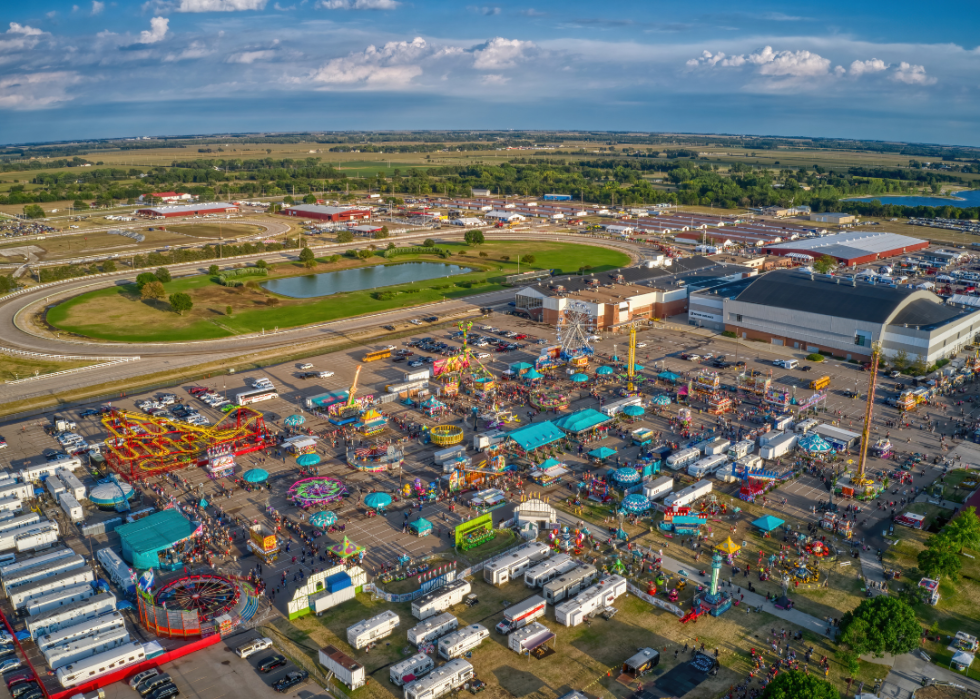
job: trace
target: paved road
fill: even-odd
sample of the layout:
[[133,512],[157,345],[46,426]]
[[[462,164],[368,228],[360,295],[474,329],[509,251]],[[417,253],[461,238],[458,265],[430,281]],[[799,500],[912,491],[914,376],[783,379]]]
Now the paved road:
[[[138,343],[87,342],[63,338],[28,328],[24,320],[35,309],[87,291],[133,281],[138,272],[123,272],[105,277],[74,280],[0,300],[0,342],[13,349],[47,354],[81,356],[139,356],[141,361],[59,377],[43,378],[25,383],[0,385],[0,400],[19,400],[106,382],[179,369],[209,361],[223,360],[290,344],[339,338],[359,330],[369,329],[431,313],[441,317],[472,312],[483,306],[494,306],[505,303],[513,297],[514,290],[504,290],[468,297],[299,328],[188,343]],[[494,234],[494,240],[509,239],[558,240],[616,248],[629,254],[636,261],[641,255],[635,245],[584,236],[530,231]],[[293,260],[298,256],[292,250],[278,253],[265,253],[234,260],[234,264],[262,258],[270,262]],[[174,276],[207,273],[207,264],[197,262],[169,266]],[[454,239],[463,236],[463,231],[423,232],[399,237],[407,240],[429,237]],[[360,242],[317,246],[318,254],[338,253],[364,245]]]

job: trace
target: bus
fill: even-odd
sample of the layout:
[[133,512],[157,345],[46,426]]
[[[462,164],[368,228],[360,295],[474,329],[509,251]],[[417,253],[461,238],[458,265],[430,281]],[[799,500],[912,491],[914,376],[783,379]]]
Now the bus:
[[831,380],[830,376],[826,375],[819,378],[812,380],[809,384],[809,388],[812,390],[819,390],[825,388],[830,384]]
[[279,394],[275,389],[258,389],[240,392],[236,396],[236,401],[239,406],[244,406],[253,403],[271,399],[277,398]]
[[369,352],[363,357],[363,362],[368,362],[375,361],[383,359],[390,358],[391,354],[391,349],[383,349],[380,350]]

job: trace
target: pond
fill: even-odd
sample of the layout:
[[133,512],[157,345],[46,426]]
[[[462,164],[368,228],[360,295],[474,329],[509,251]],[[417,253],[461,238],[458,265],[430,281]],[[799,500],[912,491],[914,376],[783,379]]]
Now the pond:
[[430,262],[409,262],[400,264],[375,266],[309,275],[273,279],[262,283],[262,287],[273,293],[292,298],[311,298],[327,296],[338,293],[363,290],[453,276],[472,272],[470,268],[449,264]]
[[877,200],[884,204],[908,206],[925,206],[936,207],[949,206],[957,208],[967,208],[980,207],[980,190],[966,190],[955,193],[955,198],[920,196],[880,196],[860,197],[845,199],[845,201],[858,201],[869,202]]

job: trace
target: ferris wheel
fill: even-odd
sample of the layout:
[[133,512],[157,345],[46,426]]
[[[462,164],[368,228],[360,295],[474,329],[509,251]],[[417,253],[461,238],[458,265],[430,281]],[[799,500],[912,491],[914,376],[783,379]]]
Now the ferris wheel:
[[594,353],[589,337],[596,333],[596,318],[590,313],[587,305],[580,301],[569,301],[559,316],[556,331],[557,342],[561,347],[561,353],[563,357],[568,358],[585,355],[590,355]]

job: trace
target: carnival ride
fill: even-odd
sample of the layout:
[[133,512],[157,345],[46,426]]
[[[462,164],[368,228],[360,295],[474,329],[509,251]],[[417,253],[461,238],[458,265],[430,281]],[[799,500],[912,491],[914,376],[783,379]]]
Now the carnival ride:
[[572,398],[567,394],[558,389],[546,388],[543,387],[532,390],[529,397],[530,402],[534,407],[544,411],[553,410],[564,410],[568,408]]
[[733,469],[733,476],[743,481],[739,493],[739,498],[747,502],[754,502],[755,498],[765,493],[773,484],[779,480],[779,475],[775,472],[762,469],[753,469],[746,467],[739,469]]
[[736,386],[738,394],[740,398],[745,398],[749,396],[754,396],[762,399],[771,386],[772,380],[771,374],[751,373],[742,372],[736,376]]
[[846,492],[842,489],[843,494],[865,500],[875,499],[881,491],[881,485],[866,476],[869,444],[872,438],[871,431],[878,371],[881,354],[881,345],[876,342],[872,344],[870,373],[864,422],[860,446],[858,468],[857,474],[851,480],[850,492]]
[[304,509],[311,507],[333,503],[338,501],[348,494],[348,490],[341,480],[328,476],[315,476],[297,481],[288,489],[287,499],[295,505]]
[[383,432],[389,419],[383,414],[374,408],[369,408],[361,414],[357,424],[357,428],[361,435],[365,437],[369,437],[377,435]]
[[368,398],[357,399],[356,396],[358,387],[359,375],[363,366],[359,364],[356,368],[355,375],[348,393],[348,397],[346,401],[339,401],[333,404],[328,407],[328,418],[331,423],[335,425],[340,426],[356,422],[360,419],[361,414],[369,400]]
[[556,341],[560,348],[560,358],[573,368],[584,368],[594,352],[589,338],[596,333],[596,319],[589,311],[587,306],[583,301],[567,300],[564,310],[560,311],[556,329]]
[[404,453],[401,447],[393,443],[384,443],[369,447],[348,447],[346,456],[348,465],[355,470],[374,473],[399,469],[404,465]]
[[157,605],[168,609],[192,611],[197,613],[202,624],[214,621],[217,617],[232,612],[241,598],[242,592],[238,585],[230,579],[214,574],[202,574],[183,577],[167,583],[156,592],[154,600]]
[[120,475],[129,480],[207,463],[212,458],[240,455],[263,449],[267,446],[268,433],[262,413],[244,406],[232,410],[214,425],[200,426],[180,422],[167,418],[115,409],[102,415],[101,421],[110,436],[105,442],[106,446],[104,454],[107,465]]
[[464,437],[464,433],[462,428],[456,425],[439,425],[432,427],[429,431],[430,441],[437,446],[452,446],[461,443]]
[[[433,377],[440,382],[439,395],[444,398],[458,395],[462,383],[481,400],[491,398],[496,393],[497,385],[493,375],[473,352],[468,342],[468,335],[473,325],[473,321],[459,321],[456,326],[462,334],[462,348],[459,354],[436,361],[432,366]],[[472,370],[469,379],[465,382],[463,375],[466,370]]]

